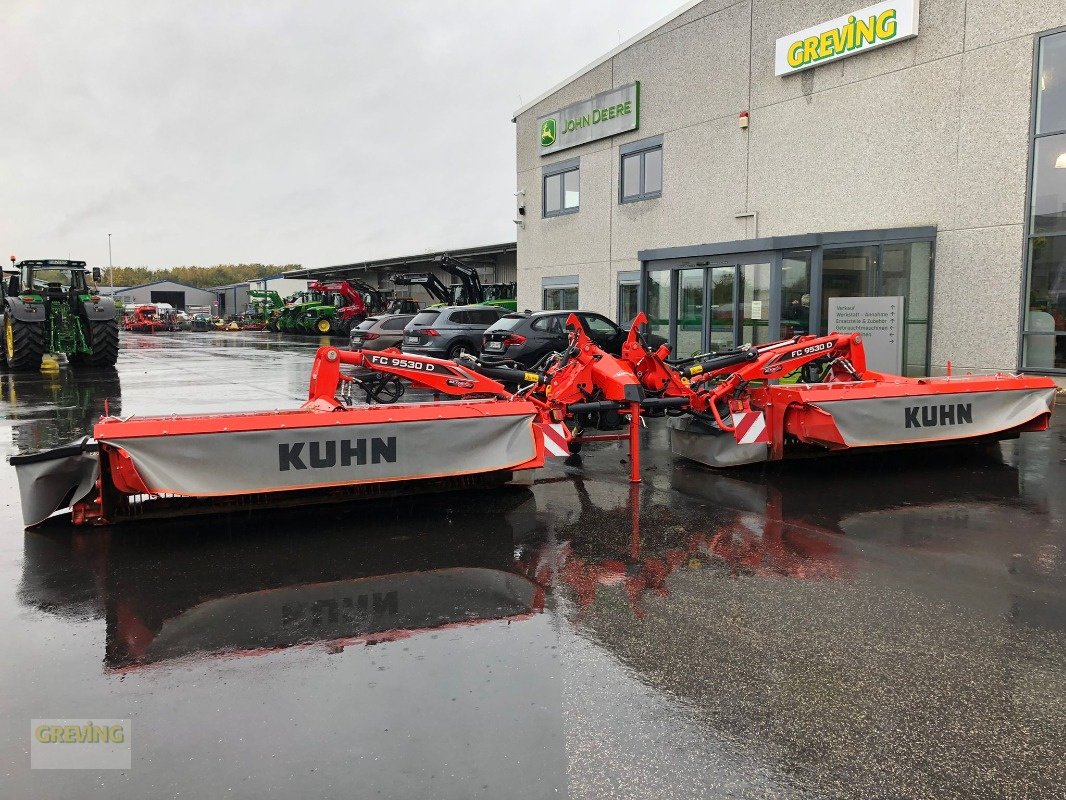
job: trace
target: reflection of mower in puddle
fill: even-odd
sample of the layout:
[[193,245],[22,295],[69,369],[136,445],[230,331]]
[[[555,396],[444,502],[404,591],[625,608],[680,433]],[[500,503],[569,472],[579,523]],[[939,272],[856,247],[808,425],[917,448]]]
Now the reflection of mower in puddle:
[[[970,448],[940,452],[937,462],[916,469],[913,461],[900,454],[880,454],[862,469],[850,471],[829,463],[796,465],[775,471],[740,472],[727,476],[696,467],[680,467],[671,472],[671,488],[685,498],[699,499],[718,511],[719,520],[702,524],[674,501],[668,504],[657,500],[653,491],[642,507],[639,487],[632,487],[628,502],[611,509],[595,505],[583,480],[574,480],[580,512],[574,521],[556,529],[562,543],[551,562],[555,575],[572,590],[582,612],[593,604],[603,587],[620,587],[633,614],[644,617],[643,599],[648,596],[667,597],[667,579],[679,570],[694,570],[719,564],[726,567],[729,574],[800,580],[833,580],[850,577],[854,567],[839,545],[840,534],[897,541],[904,546],[944,547],[928,543],[929,532],[939,530],[935,524],[914,526],[914,520],[932,521],[963,506],[974,506],[992,514],[995,504],[1019,496],[1017,470],[1007,466],[987,448]],[[883,477],[875,483],[868,479],[872,468]]]
[[630,487],[628,502],[612,510],[595,506],[582,479],[574,482],[581,510],[576,521],[557,528],[557,535],[563,543],[551,560],[552,572],[573,591],[581,612],[591,607],[603,587],[620,587],[634,616],[645,617],[644,600],[647,596],[668,597],[667,579],[679,569],[696,570],[714,564],[724,564],[732,574],[785,577],[797,580],[830,580],[840,578],[844,572],[836,547],[824,532],[790,529],[782,520],[780,503],[767,503],[761,513],[729,514],[726,522],[715,525],[694,524],[692,518],[684,515],[676,507],[653,500],[642,505],[640,487]]
[[[106,668],[118,670],[195,655],[248,655],[275,649],[326,643],[331,651],[356,643],[374,644],[403,638],[425,630],[504,619],[515,620],[544,610],[544,592],[527,571],[528,534],[536,518],[528,490],[501,493],[483,514],[464,518],[462,526],[440,526],[450,513],[443,503],[428,501],[415,507],[391,509],[392,523],[369,523],[365,509],[348,507],[342,514],[276,513],[268,519],[233,521],[208,535],[196,536],[178,523],[162,524],[141,536],[75,535],[62,532],[27,533],[20,599],[26,604],[67,615],[103,614],[106,620]],[[426,519],[436,520],[433,531],[422,531]],[[308,531],[293,536],[294,524]]]

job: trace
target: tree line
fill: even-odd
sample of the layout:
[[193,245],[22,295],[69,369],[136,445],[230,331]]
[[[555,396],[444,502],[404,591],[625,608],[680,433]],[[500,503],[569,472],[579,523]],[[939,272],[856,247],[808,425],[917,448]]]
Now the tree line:
[[125,287],[139,285],[164,280],[170,280],[199,288],[206,288],[237,283],[241,283],[301,268],[300,264],[275,265],[254,263],[256,264],[226,264],[210,266],[183,266],[167,268],[131,267],[114,267],[112,276],[105,267],[102,283]]

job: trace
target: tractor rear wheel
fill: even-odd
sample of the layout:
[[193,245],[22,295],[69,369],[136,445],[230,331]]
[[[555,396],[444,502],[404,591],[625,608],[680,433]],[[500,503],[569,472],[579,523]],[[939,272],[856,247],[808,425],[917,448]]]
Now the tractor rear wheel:
[[9,313],[4,316],[4,351],[6,366],[13,371],[27,371],[39,369],[45,350],[45,323],[22,322],[16,319]]
[[329,336],[333,330],[333,325],[331,319],[327,317],[324,317],[317,320],[314,325],[314,329],[317,334]]
[[78,358],[81,364],[91,367],[107,367],[114,366],[117,360],[119,349],[119,338],[117,322],[113,320],[92,320],[86,322],[87,330],[87,342],[91,348],[91,353]]

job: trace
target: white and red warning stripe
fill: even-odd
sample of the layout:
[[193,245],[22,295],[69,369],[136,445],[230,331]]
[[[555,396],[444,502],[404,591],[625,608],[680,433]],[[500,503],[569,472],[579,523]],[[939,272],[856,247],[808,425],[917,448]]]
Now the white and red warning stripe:
[[546,456],[564,457],[568,457],[570,453],[568,442],[570,437],[565,425],[561,423],[556,423],[552,424],[539,424],[543,437]]
[[734,435],[738,444],[769,444],[769,433],[767,429],[764,414],[758,411],[739,411],[732,413],[732,423],[734,427]]

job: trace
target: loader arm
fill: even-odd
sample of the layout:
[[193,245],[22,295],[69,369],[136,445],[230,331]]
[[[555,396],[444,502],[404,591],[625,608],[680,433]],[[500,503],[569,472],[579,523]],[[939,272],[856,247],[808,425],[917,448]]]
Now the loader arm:
[[348,301],[346,307],[355,309],[355,314],[361,314],[365,316],[368,312],[362,295],[351,286],[347,281],[333,282],[326,282],[316,281],[308,285],[310,290],[325,293],[337,293]]
[[459,279],[466,295],[466,302],[470,304],[482,303],[485,299],[484,291],[476,268],[469,265],[458,259],[447,254],[436,257],[437,266],[441,269]]
[[271,309],[284,309],[285,303],[281,296],[277,291],[271,290],[264,290],[250,289],[248,293],[251,297],[268,300]]
[[451,295],[447,287],[433,273],[401,273],[392,276],[392,280],[395,284],[404,286],[415,285],[421,286],[436,300],[441,303],[450,304],[451,300]]
[[364,295],[368,295],[370,299],[369,313],[380,313],[385,307],[387,302],[385,296],[377,289],[369,284],[359,280],[350,279],[348,282],[356,291]]

